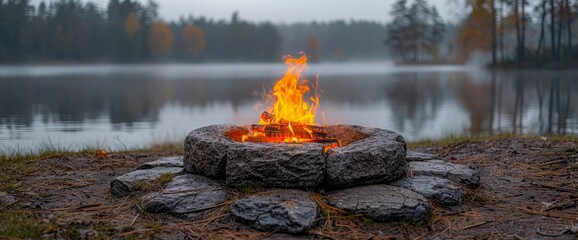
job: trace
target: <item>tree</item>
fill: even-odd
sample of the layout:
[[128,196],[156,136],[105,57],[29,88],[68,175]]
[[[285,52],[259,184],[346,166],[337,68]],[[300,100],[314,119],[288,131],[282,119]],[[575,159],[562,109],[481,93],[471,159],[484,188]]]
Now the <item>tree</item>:
[[543,48],[545,37],[545,25],[547,13],[546,4],[547,4],[547,0],[541,0],[540,7],[536,9],[536,12],[540,12],[540,32],[538,44],[536,52],[536,56],[537,58],[541,58],[542,56],[541,52]]
[[490,4],[492,19],[492,67],[495,67],[497,63],[497,17],[497,13],[495,3],[496,0],[490,0]]
[[205,48],[205,37],[204,33],[200,27],[194,25],[189,23],[184,26],[181,36],[181,40],[183,44],[183,51],[187,58],[191,58],[197,60],[199,59]]
[[554,3],[554,0],[550,0],[550,25],[551,45],[552,61],[557,63],[558,59],[556,48],[555,25],[556,24],[555,20],[555,16],[556,16],[555,12],[556,7]]
[[154,56],[163,56],[167,55],[172,52],[173,37],[172,32],[168,25],[161,21],[157,20],[152,23],[148,39],[148,45],[150,53]]
[[258,55],[257,57],[259,61],[273,61],[277,60],[281,58],[280,49],[281,51],[281,43],[282,39],[277,29],[273,24],[267,22],[258,26],[256,38],[258,42]]
[[27,28],[28,19],[30,15],[30,10],[28,0],[8,0],[5,2],[0,0],[0,61],[18,60],[22,60],[24,52],[24,42],[22,36],[25,32]]
[[238,13],[236,12],[232,14],[232,15],[230,24],[227,29],[226,39],[227,38],[226,46],[228,58],[230,60],[238,61],[247,60],[259,60],[259,50],[258,30],[257,26],[246,21],[241,20]]
[[320,60],[320,54],[321,50],[320,39],[318,35],[314,33],[311,33],[308,39],[305,47],[305,51],[308,56],[309,61],[314,62],[319,62]]
[[139,19],[136,13],[136,11],[131,11],[124,22],[124,26],[125,32],[127,37],[130,38],[134,37],[136,33],[140,30],[141,26]]
[[470,9],[470,12],[462,23],[458,31],[456,38],[457,45],[460,46],[457,58],[458,61],[462,62],[466,60],[475,52],[491,52],[493,61],[494,42],[494,38],[497,34],[494,30],[495,18],[496,11],[492,0],[469,0],[465,2],[467,7]]
[[516,53],[518,62],[523,62],[525,59],[525,45],[526,15],[525,11],[526,1],[524,0],[514,0],[514,12],[515,16],[516,36]]
[[406,0],[397,0],[394,4],[390,13],[393,18],[392,22],[388,24],[387,33],[388,36],[385,42],[391,51],[399,57],[402,61],[415,63],[433,60],[436,56],[439,43],[441,42],[445,27],[435,7],[431,7],[423,0],[414,0],[408,9]]

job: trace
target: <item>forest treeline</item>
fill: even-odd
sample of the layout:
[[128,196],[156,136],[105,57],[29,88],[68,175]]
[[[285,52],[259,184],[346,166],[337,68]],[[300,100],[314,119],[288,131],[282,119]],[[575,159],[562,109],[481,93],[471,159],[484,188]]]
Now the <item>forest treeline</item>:
[[[459,64],[474,60],[478,63],[487,63],[487,66],[505,68],[578,67],[578,47],[574,41],[574,35],[578,32],[575,22],[578,16],[578,1],[574,0],[448,0],[448,8],[460,14],[452,25],[452,33],[444,33],[447,28],[441,20],[436,9],[423,0],[396,0],[389,15],[394,19],[389,23],[386,44],[399,62],[407,63],[435,63],[446,62]],[[445,47],[446,51],[439,51]]]
[[0,0],[0,62],[109,62],[188,61],[282,61],[282,54],[304,51],[311,56],[313,61],[326,60],[344,60],[349,56],[360,58],[385,58],[383,42],[385,24],[367,21],[336,21],[325,23],[295,24],[277,26],[267,22],[256,23],[243,20],[236,11],[228,20],[216,20],[204,17],[182,17],[178,20],[169,22],[163,21],[158,15],[159,4],[151,0],[144,4],[134,0],[110,0],[104,9],[91,1],[71,0],[42,1],[34,5],[30,0]]
[[468,10],[468,15],[461,21],[455,43],[457,47],[456,58],[462,61],[477,52],[490,53],[489,65],[499,67],[578,67],[578,47],[574,41],[574,36],[577,31],[575,22],[578,16],[578,1],[574,0],[467,0],[463,2]]
[[252,22],[243,20],[237,12],[232,13],[229,19],[217,19],[190,16],[167,22],[158,17],[159,5],[152,0],[142,3],[135,0],[110,0],[106,6],[100,6],[90,1],[72,0],[61,0],[41,1],[33,4],[31,0],[0,0],[0,62],[142,62],[163,61],[208,62],[253,61],[280,61],[283,54],[296,54],[303,51],[309,56],[311,61],[341,61],[355,59],[392,59],[399,63],[421,64],[426,63],[452,63],[459,64],[473,61],[499,67],[578,67],[578,47],[574,38],[578,30],[575,22],[578,17],[578,0],[448,0],[448,10],[461,13],[449,21],[442,19],[437,9],[426,0],[395,0],[389,13],[384,12],[384,19],[389,15],[390,23],[362,20],[277,24],[266,22]]

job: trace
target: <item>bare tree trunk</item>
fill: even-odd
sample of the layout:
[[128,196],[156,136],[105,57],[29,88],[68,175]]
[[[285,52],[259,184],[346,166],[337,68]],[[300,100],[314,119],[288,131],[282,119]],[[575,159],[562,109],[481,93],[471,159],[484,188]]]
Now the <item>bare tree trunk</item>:
[[554,93],[555,81],[556,83],[557,79],[555,79],[550,82],[550,94],[548,112],[548,122],[547,133],[552,133],[552,123],[553,113],[554,97]]
[[570,58],[572,55],[572,19],[573,15],[572,10],[570,4],[570,0],[565,0],[566,6],[567,33],[568,35],[567,44],[567,53]]
[[523,62],[525,59],[525,42],[526,22],[526,11],[525,13],[526,0],[521,0],[521,5],[522,3],[521,10],[521,25],[522,31],[521,29],[520,44],[520,57]]
[[555,7],[554,0],[550,0],[550,15],[551,21],[550,25],[551,45],[552,60],[553,62],[557,62],[556,55],[556,47],[555,28]]
[[560,134],[561,126],[560,126],[561,121],[560,104],[560,86],[559,81],[557,78],[556,85],[556,91],[555,95],[556,99],[555,98],[556,103],[556,107],[557,125],[557,133]]
[[562,54],[562,50],[562,30],[564,22],[563,19],[564,5],[560,0],[559,5],[559,14],[558,27],[557,32],[558,30],[557,48],[557,57],[560,62]]
[[504,0],[501,0],[500,2],[499,17],[500,21],[500,25],[499,34],[500,34],[499,38],[500,46],[499,45],[500,51],[500,55],[501,61],[504,61],[505,57],[504,56],[504,35],[503,16],[503,4]]
[[538,45],[537,54],[537,58],[540,59],[541,55],[542,45],[544,44],[545,26],[545,20],[547,11],[546,10],[546,0],[543,0],[541,6],[542,7],[541,22],[540,35]]
[[520,49],[521,45],[520,39],[521,41],[520,32],[520,20],[519,1],[521,0],[515,0],[514,3],[515,22],[516,34],[516,44],[517,42],[516,49],[516,56],[518,61],[522,60],[521,57],[521,53]]
[[491,134],[493,133],[494,119],[495,113],[496,87],[496,70],[494,69],[492,69],[491,78],[491,105],[490,116],[489,129],[489,133]]
[[496,60],[497,50],[497,29],[496,14],[495,1],[497,0],[491,0],[491,5],[492,25],[492,67],[494,67],[496,66],[497,58]]

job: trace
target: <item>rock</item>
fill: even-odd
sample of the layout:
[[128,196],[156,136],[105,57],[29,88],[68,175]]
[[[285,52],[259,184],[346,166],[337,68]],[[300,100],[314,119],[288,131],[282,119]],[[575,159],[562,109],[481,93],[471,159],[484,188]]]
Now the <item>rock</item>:
[[440,160],[440,159],[437,155],[426,153],[419,152],[413,151],[407,151],[406,157],[406,161],[419,161],[436,160]]
[[359,214],[378,222],[396,221],[403,220],[421,220],[427,217],[431,211],[431,207],[427,200],[422,196],[412,191],[394,186],[379,184],[381,185],[373,185],[356,187],[339,190],[328,194],[328,200],[329,204],[336,207],[352,213]]
[[173,178],[171,182],[167,185],[163,191],[159,192],[155,192],[148,194],[143,197],[144,203],[144,209],[149,212],[158,213],[167,213],[172,215],[190,220],[198,217],[206,210],[228,199],[229,195],[227,191],[223,188],[221,184],[214,180],[202,176],[189,174],[178,176]]
[[138,169],[148,169],[162,167],[178,167],[183,168],[183,156],[175,156],[173,157],[169,157],[163,158],[150,162],[142,164],[141,165],[136,168]]
[[319,185],[323,182],[325,170],[325,161],[323,151],[323,145],[318,143],[295,144],[279,143],[247,143],[235,145],[229,148],[227,153],[226,182],[227,186],[236,187],[261,186],[266,187],[291,188],[302,188],[315,187]]
[[172,168],[156,168],[148,169],[136,170],[114,178],[111,182],[111,186],[110,191],[115,195],[119,196],[123,196],[128,194],[138,189],[139,182],[153,181],[157,179],[164,174],[173,174],[177,175],[183,173],[183,168],[170,167]]
[[327,162],[326,183],[331,186],[336,188],[340,188],[352,186],[391,182],[405,175],[407,167],[405,159],[406,145],[404,138],[400,135],[392,131],[374,128],[368,128],[357,126],[336,125],[338,126],[329,126],[329,132],[355,132],[367,136],[364,138],[359,138],[342,147],[330,149],[328,152]]
[[5,192],[0,192],[0,209],[6,207],[7,207],[17,202],[17,199],[11,195]]
[[437,203],[447,206],[452,206],[460,203],[465,195],[465,191],[459,186],[449,180],[437,177],[429,176],[416,176],[412,177],[406,177],[389,184],[391,185],[401,187],[414,191]]
[[480,176],[479,172],[468,167],[468,166],[450,163],[442,160],[427,160],[429,161],[415,162],[408,162],[410,170],[415,176],[422,175],[431,176],[435,176],[448,179],[458,183],[473,187],[478,187],[480,184]]
[[240,141],[243,134],[248,133],[248,130],[234,125],[213,125],[193,130],[186,138],[184,144],[185,153],[184,156],[184,167],[187,172],[201,175],[213,178],[224,178],[227,160],[227,151],[231,146],[242,145]]
[[275,190],[271,192],[251,196],[247,198],[241,199],[232,204],[231,208],[231,213],[237,218],[247,222],[253,227],[262,231],[267,231],[286,232],[294,234],[303,232],[311,228],[314,224],[319,214],[319,209],[315,201],[312,200],[306,192],[299,190],[283,189],[285,190]]

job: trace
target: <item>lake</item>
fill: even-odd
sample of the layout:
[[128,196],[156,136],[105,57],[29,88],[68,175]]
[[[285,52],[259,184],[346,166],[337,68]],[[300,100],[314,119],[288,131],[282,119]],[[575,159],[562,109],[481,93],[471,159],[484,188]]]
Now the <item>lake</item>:
[[[259,93],[272,87],[285,71],[285,64],[204,64],[57,66],[0,66],[0,152],[32,151],[48,147],[59,147],[73,150],[88,147],[98,147],[114,150],[130,149],[167,141],[180,141],[193,129],[211,124],[230,123],[247,125],[257,122],[261,111],[265,110]],[[458,66],[397,66],[383,62],[355,63],[329,63],[309,65],[306,78],[314,82],[317,75],[320,104],[317,121],[322,124],[352,124],[391,129],[401,133],[407,140],[436,139],[452,134],[487,134],[505,132],[547,134],[578,134],[578,71],[509,71],[493,73],[480,67]]]

